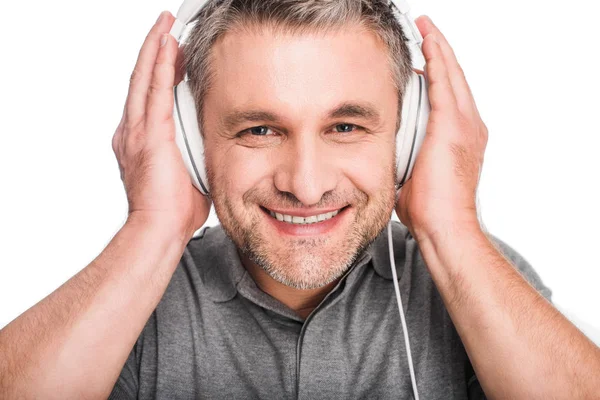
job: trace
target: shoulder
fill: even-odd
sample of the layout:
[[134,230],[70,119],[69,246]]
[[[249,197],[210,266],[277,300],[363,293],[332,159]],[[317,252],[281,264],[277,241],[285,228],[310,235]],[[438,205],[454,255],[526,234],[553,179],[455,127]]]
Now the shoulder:
[[236,292],[236,286],[245,272],[240,262],[235,245],[227,235],[220,225],[203,228],[188,242],[166,292],[164,296],[186,297],[190,296],[209,299],[217,301],[225,301],[233,298]]
[[516,250],[504,241],[492,234],[486,233],[487,237],[503,255],[537,291],[545,297],[548,301],[552,302],[551,295],[552,297],[552,290],[546,286],[538,273],[528,261]]
[[[401,264],[412,266],[411,273],[423,273],[427,270],[425,262],[417,242],[406,226],[397,221],[393,221],[392,225],[393,235],[392,241],[396,260],[396,265]],[[552,290],[546,286],[538,273],[523,255],[505,241],[490,233],[486,232],[487,237],[496,248],[520,273],[537,291],[549,301],[552,302]],[[387,255],[387,232],[379,237],[375,242],[373,247],[378,255],[376,258],[382,261]]]

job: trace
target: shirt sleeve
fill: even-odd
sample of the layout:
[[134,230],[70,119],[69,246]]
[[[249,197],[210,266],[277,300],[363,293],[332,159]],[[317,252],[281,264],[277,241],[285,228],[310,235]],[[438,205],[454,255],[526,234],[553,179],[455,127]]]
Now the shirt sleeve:
[[488,400],[478,380],[476,375],[473,375],[467,384],[467,392],[469,400]]
[[136,355],[137,343],[136,343],[131,351],[125,364],[119,376],[111,393],[108,398],[110,400],[133,400],[137,399],[138,387],[138,379]]
[[506,243],[498,238],[488,233],[487,235],[496,247],[516,268],[525,279],[544,297],[552,304],[552,290],[544,284],[539,275],[524,257]]

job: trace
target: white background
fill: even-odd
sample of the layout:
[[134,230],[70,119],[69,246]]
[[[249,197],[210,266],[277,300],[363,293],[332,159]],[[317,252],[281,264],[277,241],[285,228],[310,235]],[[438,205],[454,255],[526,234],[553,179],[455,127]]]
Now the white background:
[[[0,69],[0,175],[0,327],[4,326],[86,266],[101,252],[126,219],[127,203],[110,141],[120,118],[127,91],[129,77],[145,35],[163,8],[175,14],[180,1],[141,0],[88,2],[70,0],[48,1],[4,1],[0,30],[2,42]],[[600,88],[598,46],[600,31],[594,1],[572,0],[567,9],[561,1],[541,1],[413,0],[413,17],[427,13],[447,36],[461,63],[490,134],[480,192],[483,220],[489,231],[510,244],[530,262],[553,293],[553,301],[585,332],[600,344],[598,233],[600,196],[597,174],[600,170],[598,114]],[[213,215],[207,225],[217,224]]]

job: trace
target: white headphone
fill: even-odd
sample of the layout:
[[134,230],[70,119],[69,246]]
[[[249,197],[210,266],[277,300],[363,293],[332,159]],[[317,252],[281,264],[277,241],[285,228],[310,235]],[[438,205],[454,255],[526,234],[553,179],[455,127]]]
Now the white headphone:
[[[406,87],[401,114],[401,124],[396,138],[397,188],[401,187],[410,178],[414,164],[424,138],[430,111],[427,82],[424,76],[411,71],[411,75]],[[204,195],[208,195],[209,188],[205,166],[203,141],[200,131],[195,103],[188,84],[186,73],[185,79],[174,88],[174,117],[176,128],[176,142],[182,154],[185,165],[192,180],[193,185]],[[408,43],[413,59],[413,66],[420,67],[425,63],[421,52],[422,36],[409,14],[409,5],[403,0],[390,0],[396,9],[396,15],[409,39]],[[186,31],[187,25],[196,18],[202,8],[209,0],[185,0],[177,13],[177,17],[170,32],[179,42]],[[414,64],[417,58],[424,62]]]
[[[401,115],[401,125],[396,137],[397,188],[402,187],[411,175],[414,163],[423,141],[430,112],[427,79],[423,76],[412,71],[405,90]],[[183,81],[174,88],[174,117],[176,128],[176,141],[193,184],[204,195],[209,195],[209,187],[205,168],[203,140],[200,131],[195,103],[188,84],[186,74]],[[424,68],[424,59],[421,48],[423,38],[409,14],[410,6],[403,0],[391,0],[391,5],[396,6],[393,10],[409,39],[408,43],[413,60],[413,66]],[[419,400],[407,329],[395,265],[392,240],[391,220],[387,227],[389,255],[396,297],[403,330],[414,398]],[[177,16],[170,32],[179,42],[186,31],[187,25],[196,18],[202,8],[209,0],[185,0],[177,12]]]

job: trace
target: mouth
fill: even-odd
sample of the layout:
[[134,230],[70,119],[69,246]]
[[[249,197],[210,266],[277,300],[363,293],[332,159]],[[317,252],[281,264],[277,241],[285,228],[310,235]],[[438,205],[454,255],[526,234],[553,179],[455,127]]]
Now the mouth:
[[324,213],[317,214],[305,216],[301,216],[290,214],[286,214],[273,211],[266,208],[260,205],[261,210],[267,214],[274,219],[280,222],[285,222],[294,225],[306,225],[317,224],[322,222],[327,221],[335,217],[340,213],[351,206],[348,205],[336,210]]
[[[268,209],[260,205],[260,207],[269,225],[273,227],[280,235],[295,237],[303,236],[306,237],[310,236],[331,234],[349,223],[349,219],[351,205],[333,210],[322,210],[313,212],[301,211],[299,210],[295,212],[290,210],[285,213]],[[302,215],[293,215],[295,214],[304,214]]]

